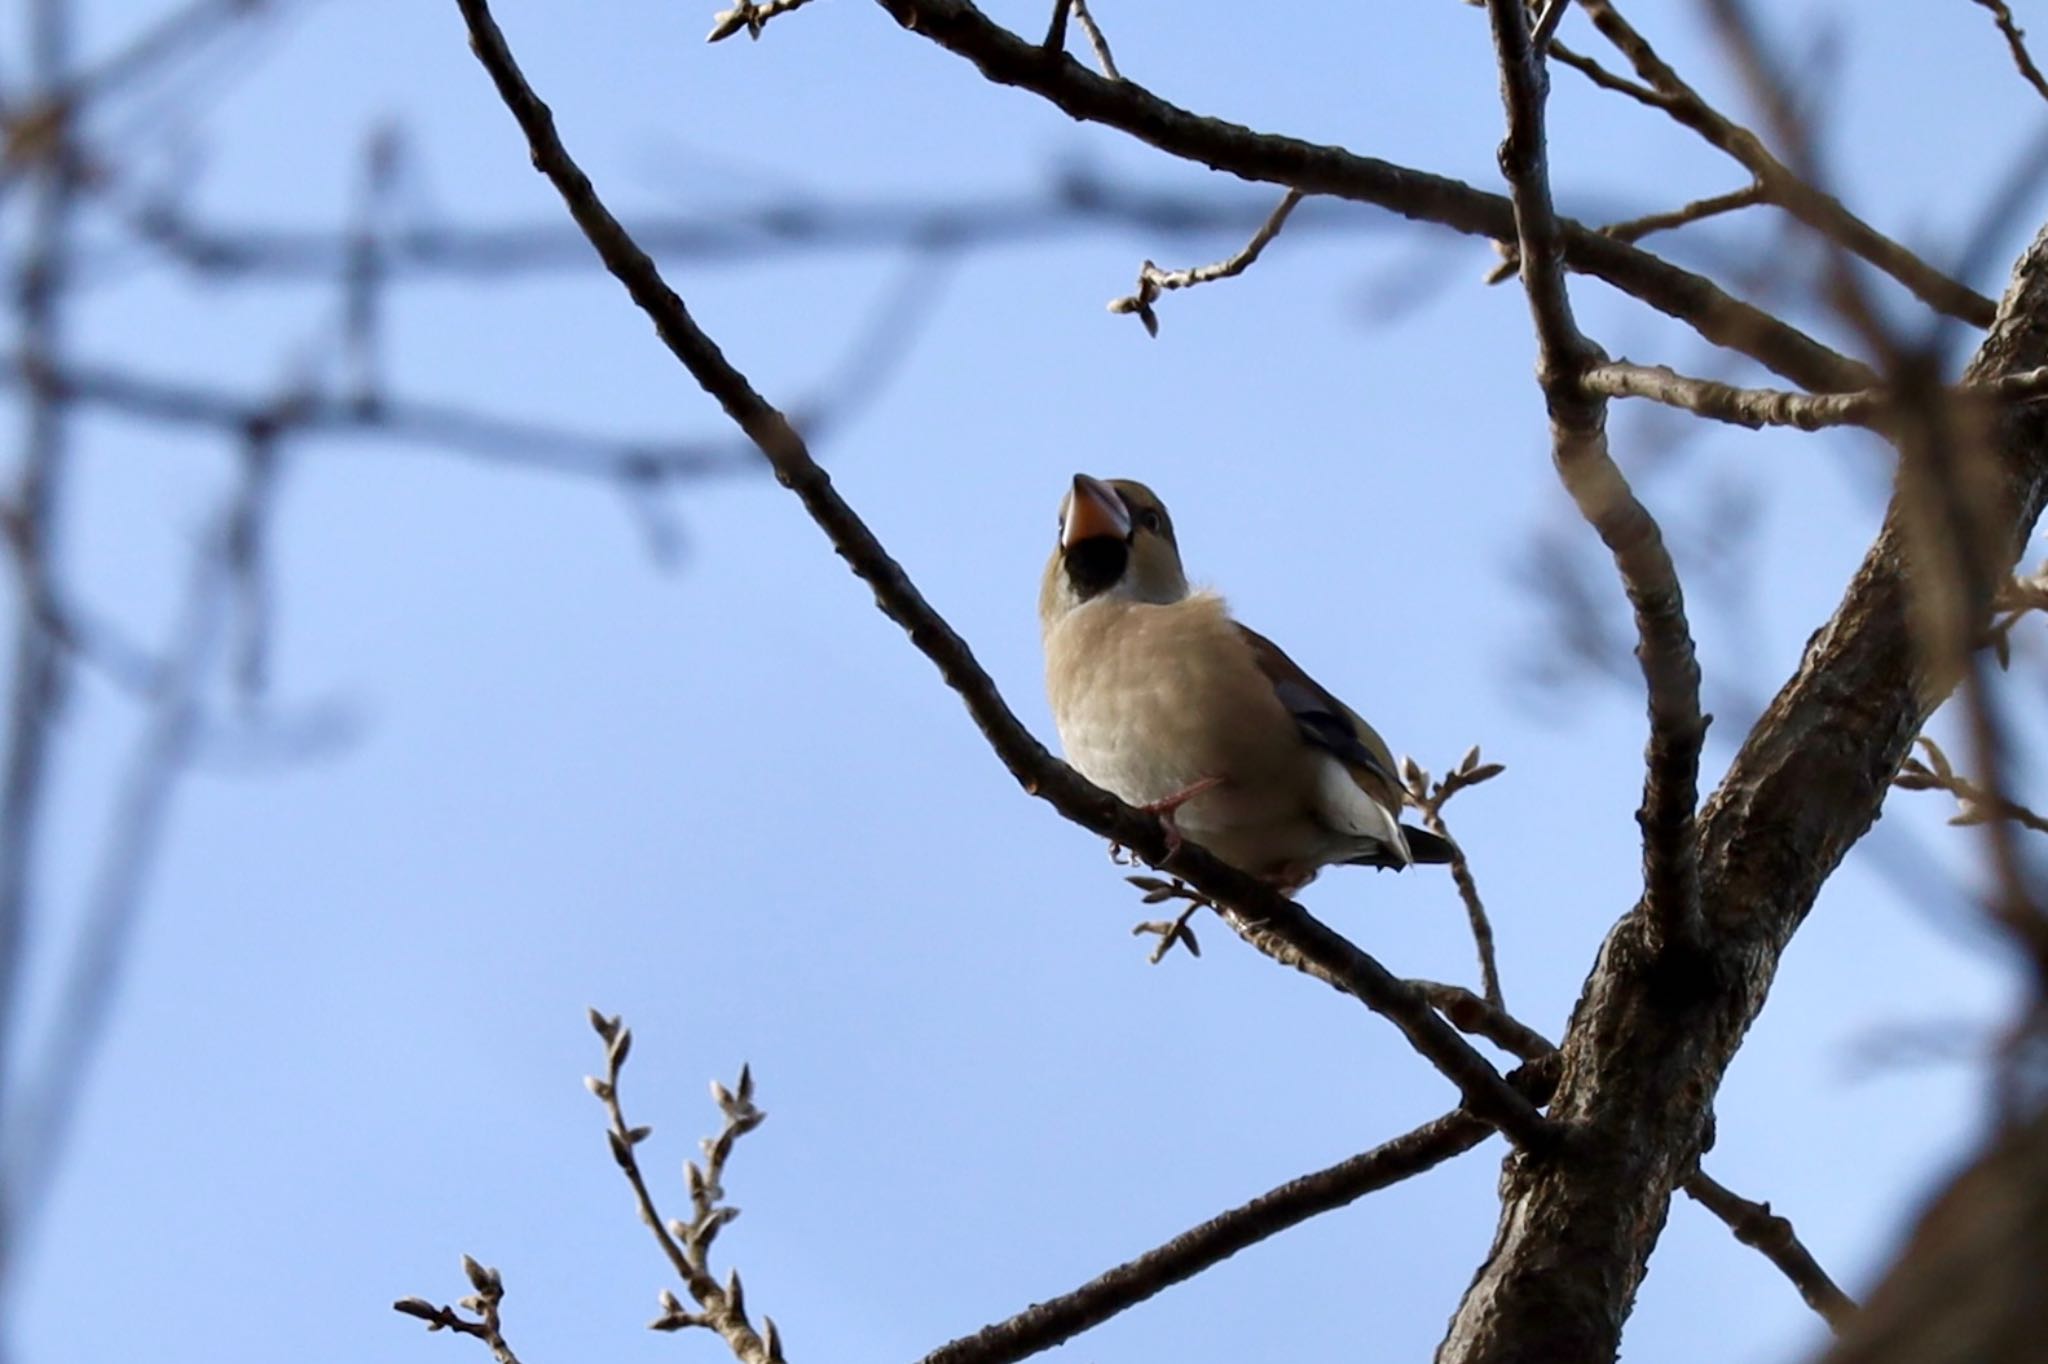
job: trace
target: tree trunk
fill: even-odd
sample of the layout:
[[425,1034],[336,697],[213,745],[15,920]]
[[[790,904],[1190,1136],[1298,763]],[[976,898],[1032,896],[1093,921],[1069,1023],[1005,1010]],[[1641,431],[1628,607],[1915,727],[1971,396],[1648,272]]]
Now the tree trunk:
[[[1565,1068],[1550,1112],[1567,1134],[1556,1155],[1509,1155],[1502,1173],[1502,1212],[1493,1246],[1460,1305],[1437,1356],[1440,1364],[1553,1364],[1610,1361],[1676,1187],[1711,1143],[1712,1103],[1729,1063],[1766,997],[1781,954],[1834,867],[1875,820],[1902,758],[1949,684],[1930,680],[1909,626],[1902,510],[1898,499],[1833,618],[1811,639],[1800,666],[1750,733],[1724,782],[1702,811],[1696,833],[1707,946],[1691,953],[1658,941],[1640,905],[1610,930],[1562,1044]],[[2040,511],[2048,481],[2048,404],[2018,406],[2001,416],[1992,436],[2002,482],[1997,501],[2003,569],[2017,558]],[[1968,379],[1987,379],[2048,363],[2048,228],[2020,258],[1993,327],[1967,369]]]

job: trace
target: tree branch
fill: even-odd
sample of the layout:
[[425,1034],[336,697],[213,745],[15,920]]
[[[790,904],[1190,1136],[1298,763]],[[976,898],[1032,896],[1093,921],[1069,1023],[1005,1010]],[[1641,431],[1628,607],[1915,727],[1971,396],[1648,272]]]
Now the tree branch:
[[2018,72],[2044,99],[2048,101],[2048,81],[2032,58],[2026,45],[2024,31],[2020,29],[2004,0],[1973,0],[1982,8],[1990,12],[1999,31],[2004,38]]
[[1599,30],[1628,59],[1642,79],[1664,97],[1662,106],[1672,118],[1751,171],[1768,199],[1801,222],[1892,276],[1928,305],[1981,328],[1991,324],[1995,303],[1946,275],[1857,217],[1837,199],[1812,185],[1774,156],[1754,133],[1718,112],[1666,63],[1643,36],[1620,15],[1609,0],[1580,0],[1580,6]]
[[1574,321],[1564,277],[1561,240],[1548,180],[1545,122],[1548,76],[1533,47],[1523,0],[1487,0],[1500,65],[1508,131],[1499,156],[1512,188],[1522,274],[1538,339],[1538,375],[1552,422],[1554,463],[1580,511],[1610,551],[1634,611],[1638,637],[1636,654],[1645,680],[1650,725],[1643,796],[1638,818],[1644,836],[1644,903],[1659,932],[1675,945],[1696,945],[1701,935],[1696,864],[1692,836],[1699,758],[1706,727],[1699,699],[1699,672],[1677,572],[1654,519],[1633,493],[1607,449],[1604,400],[1583,387],[1581,377],[1603,358]]
[[[1690,1196],[1722,1220],[1742,1243],[1760,1251],[1792,1283],[1803,1299],[1839,1333],[1856,1310],[1856,1304],[1835,1284],[1800,1241],[1790,1221],[1771,1212],[1769,1205],[1742,1198],[1696,1168],[1681,1185]],[[1557,1055],[1553,1043],[1502,1009],[1457,986],[1417,980],[1416,985],[1456,1027],[1484,1037],[1533,1065]]]
[[[1177,107],[1129,80],[1108,81],[1061,54],[1052,54],[991,22],[966,0],[877,0],[902,26],[973,62],[988,80],[1035,92],[1072,117],[1119,129],[1171,155],[1249,179],[1379,206],[1409,218],[1500,241],[1513,240],[1516,230],[1510,201],[1455,180],[1327,146],[1266,134]],[[1592,275],[1689,325],[1709,340],[1749,356],[1787,379],[1818,392],[1868,387],[1876,380],[1868,366],[1832,350],[1783,321],[1728,295],[1711,281],[1569,220],[1559,223],[1564,261],[1571,269]]]
[[1788,1220],[1772,1212],[1769,1204],[1744,1199],[1698,1170],[1683,1183],[1684,1192],[1727,1224],[1738,1240],[1765,1255],[1797,1289],[1806,1303],[1838,1333],[1844,1330],[1857,1311],[1856,1305],[1832,1280],[1804,1246]]
[[[1490,1135],[1493,1129],[1461,1110],[1448,1113],[1405,1134],[1323,1170],[1299,1177],[1197,1226],[1071,1292],[1036,1304],[1012,1317],[942,1346],[923,1358],[918,1364],[1009,1364],[1055,1346],[1248,1247],[1318,1215],[1346,1206],[1363,1196],[1423,1172],[1473,1148]],[[1541,1103],[1554,1083],[1554,1068],[1540,1063],[1514,1073],[1533,1102]]]
[[[1774,389],[1743,388],[1678,373],[1666,367],[1638,365],[1622,360],[1595,365],[1581,379],[1587,392],[1603,396],[1644,398],[1710,418],[1755,429],[1770,426],[1789,426],[1809,431],[1846,425],[1885,430],[1899,397],[1886,387],[1831,394],[1807,394]],[[1974,384],[1956,386],[1944,397],[1958,403],[2026,403],[2048,396],[2048,368],[2036,368]]]
[[1114,314],[1136,313],[1150,335],[1158,335],[1158,319],[1152,306],[1161,292],[1181,289],[1237,276],[1254,264],[1264,249],[1279,233],[1304,196],[1299,190],[1289,189],[1266,220],[1240,250],[1224,260],[1203,266],[1166,271],[1146,259],[1141,268],[1138,287],[1134,293],[1111,301],[1107,308]]
[[932,607],[836,489],[786,418],[760,396],[697,324],[653,263],[605,207],[554,131],[552,115],[522,76],[484,0],[458,0],[477,55],[527,136],[535,167],[549,178],[605,263],[653,324],[662,341],[764,454],[780,481],[792,489],[853,571],[873,590],[878,607],[901,627],[960,696],[1001,760],[1026,790],[1046,800],[1069,819],[1177,874],[1216,901],[1234,930],[1267,955],[1327,982],[1387,1018],[1460,1089],[1467,1107],[1521,1145],[1538,1148],[1549,1139],[1545,1120],[1484,1058],[1382,965],[1263,882],[1186,843],[1170,857],[1159,821],[1119,801],[1054,758],[1017,720],[964,641]]
[[[1813,635],[1800,665],[1748,735],[1720,788],[1701,810],[1697,831],[1703,906],[1711,930],[1706,958],[1675,960],[1660,951],[1639,907],[1609,933],[1564,1039],[1565,1067],[1550,1115],[1572,1133],[1570,1165],[1509,1157],[1502,1176],[1503,1208],[1495,1243],[1460,1312],[1477,1324],[1445,1345],[1441,1361],[1612,1359],[1633,1295],[1668,1212],[1670,1195],[1694,1170],[1725,1069],[1767,997],[1780,957],[1826,879],[1875,817],[1912,740],[1949,684],[1931,673],[1908,618],[1909,568],[1898,500],[1834,616]],[[2029,404],[2001,409],[1990,427],[1999,480],[1988,537],[2008,565],[2016,560],[2048,494],[2048,412]],[[1998,317],[1963,377],[1980,385],[2048,362],[2048,232],[2044,230],[2018,261]]]

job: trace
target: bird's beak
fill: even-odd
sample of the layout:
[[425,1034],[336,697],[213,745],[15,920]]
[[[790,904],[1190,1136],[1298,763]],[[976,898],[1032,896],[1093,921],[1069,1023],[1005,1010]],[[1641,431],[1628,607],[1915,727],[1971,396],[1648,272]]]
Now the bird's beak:
[[1127,539],[1132,531],[1130,515],[1122,499],[1111,487],[1099,480],[1084,474],[1076,474],[1061,538],[1061,549],[1070,548],[1083,541],[1096,538]]

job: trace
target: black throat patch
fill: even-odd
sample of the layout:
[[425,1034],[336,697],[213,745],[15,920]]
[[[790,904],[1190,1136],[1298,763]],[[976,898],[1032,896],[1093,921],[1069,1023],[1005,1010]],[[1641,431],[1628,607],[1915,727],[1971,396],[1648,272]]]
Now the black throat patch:
[[1122,578],[1129,562],[1130,548],[1126,541],[1108,536],[1096,536],[1067,547],[1063,556],[1065,571],[1082,600],[1090,599],[1110,589]]

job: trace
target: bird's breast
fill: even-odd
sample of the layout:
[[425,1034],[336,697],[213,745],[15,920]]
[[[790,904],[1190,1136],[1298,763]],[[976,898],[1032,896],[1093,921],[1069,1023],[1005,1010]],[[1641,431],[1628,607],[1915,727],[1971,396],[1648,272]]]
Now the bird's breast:
[[[1099,599],[1077,608],[1047,631],[1048,694],[1066,758],[1083,774],[1134,805],[1162,800],[1210,776],[1221,777],[1241,795],[1271,784],[1277,766],[1297,756],[1292,726],[1218,599],[1200,595],[1166,606]],[[1226,790],[1188,807],[1191,829],[1235,802]]]

